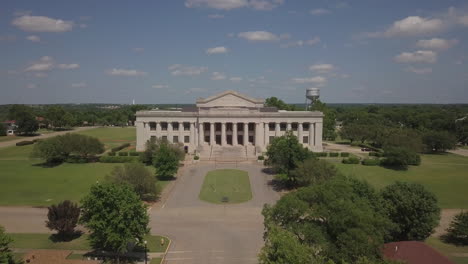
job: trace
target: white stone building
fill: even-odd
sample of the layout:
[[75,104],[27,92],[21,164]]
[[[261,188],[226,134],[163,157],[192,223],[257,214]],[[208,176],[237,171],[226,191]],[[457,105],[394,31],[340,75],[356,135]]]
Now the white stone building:
[[292,130],[302,144],[313,151],[322,152],[322,136],[323,112],[299,111],[285,111],[270,107],[265,107],[263,99],[251,98],[234,91],[226,91],[207,98],[201,98],[197,100],[196,107],[168,111],[164,110],[137,111],[136,116],[137,138],[137,151],[144,151],[146,142],[152,137],[167,139],[170,142],[184,144],[186,151],[192,153],[213,152],[213,148],[226,147],[241,147],[245,149],[249,156],[257,155],[266,150],[266,147],[273,138],[282,135],[288,130]]

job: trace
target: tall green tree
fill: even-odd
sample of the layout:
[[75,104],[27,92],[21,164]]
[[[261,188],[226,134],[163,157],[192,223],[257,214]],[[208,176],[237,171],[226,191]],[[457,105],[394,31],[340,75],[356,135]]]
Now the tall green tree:
[[149,224],[149,217],[147,213],[146,207],[140,200],[137,194],[127,185],[103,184],[96,184],[91,187],[90,193],[81,200],[82,208],[82,216],[80,221],[90,232],[89,238],[91,245],[94,249],[105,250],[118,253],[120,255],[128,252],[128,245],[135,242],[136,239],[143,241],[143,237],[149,233],[148,222]]
[[36,132],[39,128],[39,126],[38,122],[35,117],[31,112],[28,112],[24,111],[26,112],[21,112],[17,113],[16,118],[17,132],[21,134],[32,134]]
[[403,241],[414,240],[423,241],[433,233],[435,227],[438,225],[440,217],[440,209],[437,204],[437,199],[435,195],[427,190],[421,184],[415,183],[398,182],[389,185],[382,190],[382,196],[386,203],[385,204],[388,217],[394,224],[389,241]]
[[455,136],[446,131],[429,131],[424,134],[423,139],[424,145],[425,143],[427,147],[429,152],[443,152],[447,150],[455,148],[456,142],[457,144]]
[[292,174],[296,182],[301,186],[307,186],[313,184],[319,184],[330,179],[338,174],[338,172],[335,166],[324,160],[320,160],[315,158],[310,158],[300,162],[299,161],[297,168],[293,170],[291,174]]
[[13,240],[6,234],[5,235],[5,230],[3,226],[0,226],[0,263],[10,264],[14,264],[16,263],[14,257],[10,248],[10,245]]
[[154,155],[153,159],[154,165],[156,169],[156,175],[160,180],[168,179],[172,179],[177,172],[179,167],[179,162],[180,160],[176,152],[171,147],[168,143],[160,145],[159,149]]
[[127,163],[122,166],[116,166],[112,171],[107,177],[107,180],[113,183],[118,184],[127,184],[131,186],[135,192],[139,195],[140,199],[147,201],[153,201],[157,199],[159,192],[156,186],[157,182],[156,178],[143,164],[139,163]]
[[67,114],[70,114],[61,106],[49,106],[46,111],[45,116],[49,123],[55,128],[62,128],[68,125]]
[[460,245],[468,245],[468,211],[462,211],[456,215],[450,224],[449,228],[447,230],[447,237],[450,241]]
[[290,105],[281,100],[276,97],[270,97],[265,100],[265,106],[268,107],[275,107],[280,110],[285,110],[292,111],[296,110],[296,107],[294,105]]

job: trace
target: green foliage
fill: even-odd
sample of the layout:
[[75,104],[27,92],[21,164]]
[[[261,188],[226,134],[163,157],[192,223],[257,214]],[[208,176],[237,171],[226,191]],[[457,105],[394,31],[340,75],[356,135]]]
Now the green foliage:
[[327,157],[328,156],[328,152],[316,152],[312,154],[315,156],[318,157]]
[[[272,167],[275,171],[279,173],[283,173],[289,176],[290,172],[296,168],[299,162],[303,161],[311,155],[307,148],[304,148],[299,142],[297,138],[291,131],[287,131],[285,135],[279,137],[275,137],[268,147],[266,154],[268,158],[265,160],[265,164]],[[289,181],[294,182],[293,177]]]
[[92,248],[100,250],[105,250],[122,254],[128,251],[127,247],[130,243],[134,243],[136,238],[143,242],[143,236],[149,233],[148,222],[149,224],[149,217],[146,210],[146,206],[141,202],[137,194],[128,185],[102,184],[96,184],[91,187],[90,193],[82,199],[82,216],[80,221],[90,232],[89,238]]
[[437,204],[437,199],[435,195],[425,189],[421,184],[412,183],[397,182],[382,189],[382,196],[386,203],[386,209],[389,219],[396,225],[392,231],[390,241],[402,241],[417,240],[422,241],[431,235],[434,229],[438,224],[440,217],[440,209]]
[[75,234],[75,228],[77,225],[80,213],[80,209],[77,204],[73,203],[68,200],[66,200],[56,205],[52,205],[48,207],[48,219],[45,226],[51,230],[58,230],[58,236],[63,239],[70,237]]
[[119,154],[117,155],[122,156],[128,156],[128,152],[122,151],[117,153]]
[[456,215],[450,224],[449,228],[447,230],[447,239],[448,241],[458,245],[468,245],[468,211],[462,211]]
[[35,117],[32,113],[28,112],[21,112],[17,114],[16,123],[17,127],[18,125],[17,132],[17,133],[22,134],[32,134],[36,132],[39,128],[39,125]]
[[71,113],[67,111],[61,106],[50,106],[46,109],[45,116],[46,118],[49,123],[55,128],[60,128],[69,127],[75,125],[76,122],[74,117]]
[[174,152],[177,157],[180,161],[184,160],[185,156],[185,152],[182,144],[172,144],[167,141],[160,138],[152,138],[146,142],[146,145],[145,150],[140,156],[140,161],[146,164],[146,165],[150,165],[154,164],[154,163],[153,159],[156,153],[160,150],[161,146],[168,147],[173,152]]
[[6,136],[7,134],[7,127],[2,123],[0,123],[0,136]]
[[291,172],[293,178],[295,182],[297,182],[299,186],[307,186],[313,184],[319,184],[330,179],[338,174],[336,167],[328,162],[324,160],[320,160],[313,158],[308,159],[299,163],[297,168]]
[[344,158],[342,161],[343,164],[359,164],[360,162],[359,158],[355,157],[351,157],[347,158]]
[[379,152],[369,152],[369,156],[379,157],[383,157],[384,156],[383,153]]
[[116,156],[116,152],[110,151],[109,153],[108,151],[108,156]]
[[349,157],[350,154],[347,152],[341,152],[340,155],[342,157]]
[[263,210],[267,239],[273,227],[277,226],[292,233],[302,245],[312,248],[314,253],[318,256],[338,262],[344,262],[353,263],[363,257],[373,260],[380,260],[382,246],[391,224],[385,216],[382,207],[383,201],[371,186],[367,184],[354,180],[342,177],[335,177],[323,183],[309,186],[285,195],[272,207],[266,205]]
[[98,158],[101,163],[128,163],[132,162],[137,161],[138,158],[137,157],[125,156],[102,156]]
[[125,143],[121,145],[113,148],[110,150],[113,152],[119,152],[121,150],[130,146],[130,143]]
[[12,243],[12,239],[6,234],[4,229],[3,226],[0,226],[0,263],[10,264],[14,264],[15,262],[14,257],[9,247],[10,247],[10,243]]
[[148,201],[153,201],[157,199],[159,192],[156,187],[157,181],[153,174],[140,163],[127,163],[122,166],[116,166],[112,171],[107,177],[106,179],[112,183],[119,184],[127,184],[131,186],[135,192],[139,195],[140,199]]
[[135,157],[139,157],[140,153],[134,151],[131,151],[127,153],[129,154],[127,155]]
[[194,160],[199,160],[199,156],[195,155],[197,156],[194,156]]
[[429,131],[424,134],[423,140],[426,145],[429,152],[443,152],[447,150],[455,148],[456,142],[457,144],[455,136],[446,131]]
[[375,166],[380,165],[380,160],[378,159],[366,159],[362,160],[361,164],[367,166]]
[[324,116],[323,121],[323,135],[324,139],[329,140],[335,140],[337,136],[337,133],[335,132],[336,120],[336,110],[327,106],[327,105],[319,100],[316,100],[310,109],[312,111],[319,111],[323,112]]
[[261,161],[265,159],[263,155],[260,155],[256,158]]
[[339,155],[339,153],[335,152],[330,152],[329,155],[329,157],[338,157]]
[[159,148],[154,155],[153,159],[154,165],[156,169],[156,175],[159,179],[163,180],[172,179],[177,172],[179,165],[180,158],[176,152],[175,152],[173,147],[172,147],[167,143],[160,144]]
[[286,104],[285,102],[280,99],[279,99],[276,97],[270,97],[265,100],[265,104],[263,104],[267,107],[275,107],[280,110],[296,111],[296,107],[293,105]]
[[34,144],[34,141],[21,141],[19,142],[18,142],[14,145],[18,146],[22,146]]
[[383,154],[385,158],[380,162],[384,166],[393,168],[406,170],[408,167],[408,165],[413,165],[417,166],[420,165],[421,161],[420,155],[413,151],[406,148],[400,147],[391,147],[384,149],[384,154]]

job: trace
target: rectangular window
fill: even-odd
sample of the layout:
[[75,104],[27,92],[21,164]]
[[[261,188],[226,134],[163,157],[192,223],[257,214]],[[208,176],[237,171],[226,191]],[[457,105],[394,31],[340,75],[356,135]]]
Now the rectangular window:
[[303,131],[309,131],[310,125],[309,123],[303,123]]
[[269,123],[268,125],[269,127],[269,131],[275,131],[275,125],[277,124],[273,123]]
[[301,143],[308,144],[309,142],[309,137],[308,136],[304,136],[303,138],[303,142]]
[[151,136],[151,141],[152,141],[156,140],[156,136]]
[[179,131],[179,123],[177,122],[173,122],[172,125],[173,131]]
[[161,130],[163,131],[167,131],[168,127],[168,123],[166,122],[161,122],[160,126],[161,124]]
[[190,131],[190,123],[186,122],[183,123],[184,131]]
[[184,143],[190,143],[190,136],[184,136]]
[[149,123],[150,127],[150,130],[154,131],[155,129],[156,131],[156,122],[151,122]]
[[167,136],[162,136],[162,140],[165,141],[167,141],[167,139],[168,141]]
[[287,125],[286,123],[280,123],[280,131],[286,131]]
[[298,131],[298,123],[292,123],[292,131]]
[[178,143],[179,141],[178,136],[173,136],[173,143]]

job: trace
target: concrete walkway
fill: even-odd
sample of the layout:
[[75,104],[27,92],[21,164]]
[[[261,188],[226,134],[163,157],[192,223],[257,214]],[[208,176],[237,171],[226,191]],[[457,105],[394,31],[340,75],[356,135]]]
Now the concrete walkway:
[[457,154],[463,156],[467,156],[468,158],[468,149],[464,149],[458,148],[459,149],[451,150],[446,151],[453,154]]
[[60,131],[44,134],[43,134],[36,136],[26,137],[22,137],[18,139],[9,141],[0,142],[0,148],[12,146],[21,141],[24,141],[38,139],[42,139],[49,138],[54,136],[61,135],[68,133],[72,133],[96,128],[98,127],[77,127],[79,128],[75,128],[72,130],[64,131]]

